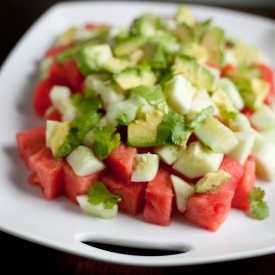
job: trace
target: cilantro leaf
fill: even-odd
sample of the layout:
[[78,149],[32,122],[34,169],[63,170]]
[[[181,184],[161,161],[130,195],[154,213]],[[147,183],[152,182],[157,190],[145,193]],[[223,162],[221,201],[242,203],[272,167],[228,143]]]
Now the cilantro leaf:
[[116,134],[113,133],[117,130],[116,129],[113,125],[108,125],[101,128],[100,127],[96,127],[94,131],[95,133],[94,148],[94,152],[97,157],[101,160],[105,159],[111,152],[115,147],[119,146],[120,142],[120,136],[118,133]]
[[184,117],[181,115],[172,111],[171,111],[164,115],[162,122],[158,125],[157,138],[157,143],[160,144],[175,144],[179,145],[184,141],[186,140],[187,136],[187,131],[186,126],[184,122]]
[[108,191],[107,189],[102,182],[98,181],[94,181],[92,186],[89,187],[87,193],[88,198],[88,202],[93,205],[97,205],[101,203],[105,204],[104,205],[104,209],[108,210],[113,208],[115,204],[121,201],[121,195],[119,194],[114,194]]
[[128,125],[132,122],[130,121],[128,121],[127,116],[125,113],[122,113],[119,115],[120,116],[116,118],[118,125],[119,126]]
[[97,113],[91,112],[84,115],[77,117],[73,119],[73,124],[74,124],[78,127],[79,131],[78,134],[80,139],[84,140],[84,139],[88,133],[90,131],[98,124],[101,118],[101,115]]
[[203,121],[207,119],[207,117],[213,115],[214,113],[214,107],[212,106],[210,106],[204,109],[194,117],[190,123],[189,122],[188,128],[191,130],[193,130],[197,128]]
[[257,202],[263,200],[263,199],[265,195],[265,191],[263,190],[259,187],[254,187],[250,192],[249,194],[248,201],[251,203]]
[[266,202],[261,200],[253,204],[252,205],[252,213],[256,219],[261,220],[262,220],[266,219],[269,215],[269,208]]
[[261,220],[266,219],[269,215],[269,208],[267,204],[263,199],[265,195],[265,191],[263,190],[259,187],[255,187],[250,191],[249,195],[248,200],[251,204],[252,208],[252,213],[255,218],[259,220]]
[[77,107],[79,111],[83,114],[85,114],[91,112],[97,112],[103,105],[101,99],[92,97],[94,94],[92,90],[90,89],[86,89],[84,93],[84,97],[81,93],[77,93],[73,95],[71,101],[73,106]]

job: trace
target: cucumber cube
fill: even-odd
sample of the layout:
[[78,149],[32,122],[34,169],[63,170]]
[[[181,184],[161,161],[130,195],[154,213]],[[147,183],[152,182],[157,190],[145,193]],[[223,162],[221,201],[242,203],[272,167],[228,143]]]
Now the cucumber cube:
[[190,82],[180,75],[175,75],[172,79],[165,83],[164,88],[164,92],[166,96],[168,105],[176,112],[177,112],[184,115],[185,114],[189,112],[191,105],[192,100],[194,95],[196,91],[196,88],[192,86]]
[[147,154],[137,154],[135,160],[133,172],[131,177],[131,181],[134,182],[145,182],[150,181],[154,179],[157,173],[159,166],[159,156],[155,154],[151,154],[149,153]]
[[238,140],[238,144],[226,155],[228,156],[235,159],[241,163],[242,165],[246,161],[247,157],[251,154],[254,143],[255,135],[252,133],[254,132],[235,132],[234,134],[237,140]]
[[161,146],[155,147],[154,151],[160,158],[163,162],[171,166],[180,155],[183,149],[182,147],[175,145],[163,145],[165,146]]
[[188,183],[182,179],[172,174],[170,176],[173,186],[175,194],[176,202],[177,207],[180,212],[185,212],[189,198],[193,196],[195,192],[194,191],[194,185]]
[[112,209],[104,209],[104,207],[103,203],[101,203],[97,205],[93,205],[88,202],[88,196],[84,194],[85,195],[80,195],[76,197],[77,200],[80,206],[80,207],[84,213],[94,216],[106,219],[112,219],[116,217],[118,212],[118,206],[116,203]]
[[257,127],[258,129],[263,130],[270,128],[275,127],[275,113],[268,105],[262,104],[250,117],[251,124]]
[[212,172],[216,171],[219,167],[223,158],[224,154],[220,153],[214,152],[206,147],[199,141],[194,142],[190,143],[186,150],[182,152],[181,156],[176,160],[172,166],[172,168],[179,172],[185,176],[191,179],[202,176],[208,172]]
[[194,131],[196,135],[203,144],[208,147],[215,152],[226,153],[230,152],[237,144],[238,142],[232,131],[218,120],[215,118],[211,116],[209,116],[204,122],[200,124],[198,128]]
[[98,160],[91,149],[87,147],[80,145],[69,154],[66,158],[67,161],[70,165],[74,171],[77,176],[85,176],[102,171],[105,167],[105,165],[102,161]]

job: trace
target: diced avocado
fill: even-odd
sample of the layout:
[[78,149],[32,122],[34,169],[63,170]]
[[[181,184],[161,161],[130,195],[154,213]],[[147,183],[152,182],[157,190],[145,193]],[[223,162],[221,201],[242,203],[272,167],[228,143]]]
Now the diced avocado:
[[231,175],[223,170],[221,169],[218,170],[213,172],[209,172],[204,175],[196,184],[194,190],[197,193],[213,192],[229,179],[230,179]]
[[238,144],[226,155],[228,156],[235,159],[241,163],[243,165],[249,155],[251,154],[254,143],[255,136],[253,132],[235,132],[234,134],[238,141]]
[[66,160],[72,168],[77,176],[85,176],[93,174],[101,171],[105,168],[105,164],[96,157],[91,149],[85,146],[80,145],[72,151],[66,158]]
[[204,88],[210,91],[214,90],[216,83],[216,78],[214,74],[209,70],[202,65],[197,62],[192,58],[185,56],[178,56],[180,57],[176,57],[175,61],[172,67],[172,70],[174,74],[181,74],[188,80],[196,87],[200,88]]
[[181,23],[183,24],[178,25],[174,32],[175,36],[177,37],[178,41],[182,43],[193,42],[196,40],[196,34],[193,28],[189,25],[185,23]]
[[135,20],[132,25],[130,31],[135,35],[140,35],[146,37],[150,37],[154,35],[159,29],[161,24],[160,18],[154,14],[148,13],[146,14],[144,14]]
[[159,156],[155,154],[145,153],[147,154],[136,154],[135,158],[133,171],[131,177],[131,181],[134,182],[146,182],[150,181],[154,179],[158,171],[159,165]]
[[104,207],[104,203],[102,203],[102,202],[96,205],[94,205],[88,202],[88,197],[85,193],[84,195],[80,195],[76,197],[78,203],[82,211],[87,214],[90,215],[106,219],[112,219],[116,217],[118,212],[118,206],[119,205],[115,204],[112,209],[107,209]]
[[209,116],[205,121],[201,123],[195,131],[194,131],[199,140],[212,150],[215,152],[227,153],[236,146],[238,142],[232,131],[217,119],[212,116]]
[[248,107],[252,109],[256,109],[261,105],[262,105],[269,91],[270,84],[265,81],[259,78],[255,77],[250,77],[239,74],[238,73],[228,72],[227,77],[233,81],[241,95],[245,103]]
[[131,67],[136,65],[135,63],[128,59],[123,58],[119,58],[111,57],[103,66],[103,70],[105,70],[108,72],[113,73],[117,73],[127,68],[127,67]]
[[53,154],[53,156],[56,156],[58,151],[61,147],[66,141],[67,139],[67,135],[70,129],[70,125],[71,125],[70,121],[53,123],[53,124],[48,121],[47,124],[47,135],[46,133],[47,139],[47,143],[49,146]]
[[76,55],[76,60],[78,68],[79,68],[83,75],[87,75],[94,72],[101,72],[102,70],[102,66],[113,56],[112,53],[110,46],[107,44],[104,44],[100,45],[93,45],[87,46],[81,49]]
[[260,130],[265,130],[269,128],[275,127],[275,113],[268,105],[264,104],[263,104],[250,116],[250,120],[253,126],[255,126]]
[[193,42],[194,43],[186,43],[180,48],[179,53],[181,55],[187,55],[195,58],[197,62],[201,64],[205,63],[208,58],[208,54],[205,48],[201,45],[197,43]]
[[114,75],[112,80],[116,91],[120,93],[124,93],[128,90],[132,89],[140,85],[153,86],[157,81],[157,77],[155,73],[151,70],[150,66],[145,66],[145,63],[143,66],[139,66],[125,69],[125,70],[119,73]]
[[129,37],[118,43],[113,47],[113,52],[115,56],[120,56],[129,55],[131,54],[138,49],[147,42],[147,38],[146,38],[142,36],[131,36],[133,37]]
[[218,153],[214,152],[206,147],[199,141],[196,141],[189,144],[186,150],[183,151],[180,157],[176,160],[172,166],[172,168],[191,179],[196,178],[202,176],[206,173],[216,171],[219,167],[223,158],[224,154],[222,153]]
[[194,191],[194,185],[188,183],[179,177],[172,174],[171,174],[170,178],[172,182],[175,194],[177,208],[181,213],[185,212],[189,198],[193,196],[195,192]]
[[180,4],[177,9],[176,12],[176,21],[179,23],[186,23],[190,25],[193,25],[195,21],[194,18],[194,16],[189,7],[185,4]]
[[207,30],[207,32],[202,36],[201,41],[201,43],[207,50],[209,56],[207,61],[211,64],[215,64],[219,66],[223,64],[224,57],[225,41],[225,33],[223,29],[216,27],[212,27]]
[[192,99],[196,91],[196,88],[192,86],[192,84],[183,76],[179,74],[174,76],[171,80],[167,81],[164,85],[164,91],[167,101],[168,104],[174,111],[184,115],[185,114],[189,112],[191,105]]
[[145,147],[158,145],[156,144],[157,136],[157,128],[158,126],[161,122],[163,117],[163,113],[159,111],[155,110],[151,110],[153,111],[148,111],[147,116],[147,118],[144,118],[138,119],[128,125],[127,135],[128,133],[127,141],[128,145],[135,147]]
[[142,49],[144,52],[144,54],[141,60],[141,62],[143,62],[147,63],[154,69],[160,70],[165,69],[167,68],[168,64],[168,60],[167,55],[163,46],[161,43],[153,42],[147,42],[142,48]]
[[153,42],[160,43],[167,51],[170,47],[170,46],[175,44],[176,42],[177,44],[177,39],[172,33],[168,32],[164,32],[160,33],[158,31],[158,33],[148,39],[148,41]]

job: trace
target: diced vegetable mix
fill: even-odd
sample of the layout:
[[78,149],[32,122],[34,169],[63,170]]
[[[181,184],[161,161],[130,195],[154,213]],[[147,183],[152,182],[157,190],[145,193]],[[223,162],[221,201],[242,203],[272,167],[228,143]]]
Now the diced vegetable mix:
[[144,211],[145,222],[168,226],[175,208],[186,220],[210,231],[216,231],[224,221],[231,207],[251,212],[254,217],[261,220],[268,217],[269,210],[264,198],[264,190],[254,184],[257,176],[270,181],[275,180],[275,108],[273,72],[260,49],[247,45],[242,41],[229,36],[224,29],[214,25],[211,19],[198,23],[190,8],[183,4],[178,6],[174,17],[162,17],[149,13],[138,16],[129,27],[117,27],[101,24],[87,24],[83,27],[74,27],[69,29],[57,39],[54,46],[46,52],[41,62],[40,71],[41,78],[37,84],[33,97],[33,106],[36,115],[45,120],[45,128],[34,128],[20,132],[16,136],[20,153],[33,173],[28,183],[40,185],[46,198],[50,200],[62,194],[81,206],[84,212],[105,218],[114,218],[119,208],[133,215]]

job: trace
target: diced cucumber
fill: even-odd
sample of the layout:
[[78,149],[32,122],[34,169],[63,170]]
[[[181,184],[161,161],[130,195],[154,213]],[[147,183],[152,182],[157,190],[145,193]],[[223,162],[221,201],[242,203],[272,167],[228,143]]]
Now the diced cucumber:
[[271,128],[264,130],[259,131],[259,132],[262,136],[268,140],[274,142],[275,144],[275,127]]
[[252,125],[256,126],[259,130],[265,130],[269,128],[275,127],[275,112],[267,105],[263,104],[250,116],[250,120],[252,124]]
[[98,160],[91,149],[85,146],[80,145],[70,153],[66,158],[67,161],[70,165],[74,171],[77,176],[85,176],[102,171],[105,167],[105,165],[102,161]]
[[175,193],[176,202],[177,208],[181,213],[185,212],[189,198],[193,196],[195,192],[194,191],[194,185],[188,183],[182,179],[172,174],[170,176],[173,186]]
[[172,166],[175,170],[186,176],[191,179],[202,176],[206,173],[216,171],[219,167],[223,158],[224,154],[211,151],[211,150],[205,147],[201,142],[197,141],[190,143],[186,150],[182,152],[181,156],[176,160]]
[[189,112],[191,105],[192,100],[194,95],[196,91],[196,88],[192,86],[192,84],[181,75],[175,75],[172,79],[165,83],[164,88],[164,93],[165,93],[168,105],[175,111],[183,115]]
[[252,133],[254,132],[235,132],[234,134],[237,140],[238,140],[238,144],[226,155],[228,156],[235,159],[241,163],[242,165],[246,161],[247,157],[251,154],[254,143],[255,135]]
[[46,123],[46,146],[49,147],[50,147],[50,139],[52,136],[54,132],[58,126],[60,122],[51,120],[47,120]]
[[118,206],[119,205],[115,204],[112,209],[106,209],[105,210],[103,202],[97,205],[93,205],[88,202],[88,196],[84,194],[85,195],[80,195],[76,197],[77,200],[80,206],[80,207],[84,213],[94,216],[106,219],[112,219],[116,217],[118,212]]
[[275,179],[275,164],[274,160],[275,152],[275,145],[272,141],[268,141],[264,138],[256,138],[256,142],[255,143],[252,151],[252,155],[256,158],[256,174],[262,178],[266,180],[270,181]]
[[106,80],[107,82],[110,78],[110,74],[104,73],[100,73],[102,74],[91,74],[86,77],[84,81],[84,86],[93,90],[97,93],[95,94],[99,94],[102,88],[103,85],[104,87]]
[[145,182],[150,181],[154,179],[157,173],[159,166],[159,156],[155,154],[151,154],[150,153],[146,154],[136,154],[133,172],[131,177],[131,181],[134,182]]
[[219,87],[225,91],[226,91],[228,95],[234,104],[237,109],[240,110],[244,108],[244,102],[240,94],[235,85],[230,79],[223,77],[224,78],[220,78],[217,82],[217,87]]
[[173,145],[162,145],[164,146],[159,146],[155,147],[154,152],[159,155],[160,159],[165,163],[169,165],[172,165],[180,155],[183,149],[181,146]]
[[200,124],[198,128],[194,131],[196,135],[207,147],[211,148],[214,152],[227,153],[230,151],[236,146],[238,142],[232,131],[230,129],[215,118],[211,116],[209,116],[205,121]]
[[235,120],[229,122],[229,128],[234,132],[242,132],[251,131],[252,129],[249,119],[245,115],[241,113],[237,113]]

